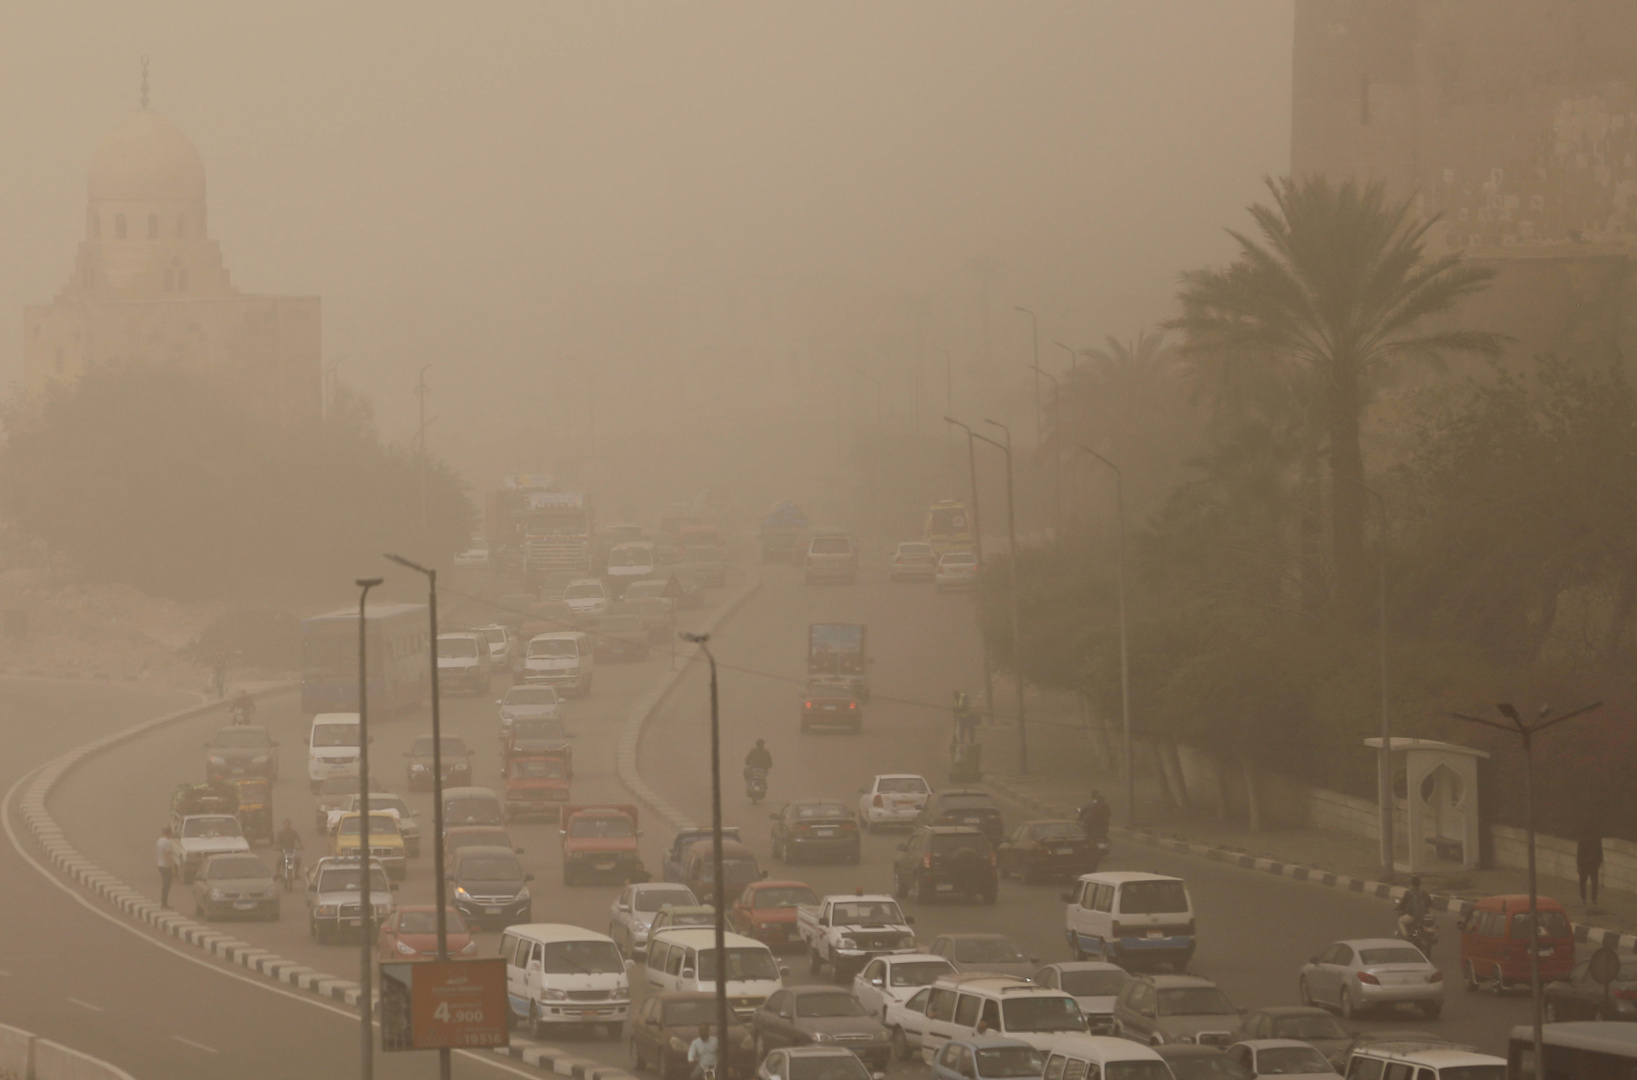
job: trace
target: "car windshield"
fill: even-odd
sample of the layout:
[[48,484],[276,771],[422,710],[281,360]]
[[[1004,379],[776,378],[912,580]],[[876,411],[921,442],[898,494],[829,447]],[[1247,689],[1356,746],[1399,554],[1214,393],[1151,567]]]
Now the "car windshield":
[[1068,993],[1077,997],[1103,997],[1116,995],[1127,978],[1126,972],[1115,970],[1071,970],[1060,972],[1061,989]]
[[359,747],[359,725],[355,723],[335,723],[315,726],[312,733],[312,747]]
[[269,879],[271,874],[259,858],[252,857],[218,858],[211,859],[206,868],[205,876],[212,880],[235,879]]
[[513,726],[513,739],[517,741],[531,740],[559,740],[565,738],[565,728],[562,721],[554,718],[518,721]]
[[[726,977],[728,981],[778,980],[780,976],[770,951],[765,947],[740,947],[727,949]],[[697,976],[701,981],[714,981],[716,977],[716,952],[713,948],[699,951],[699,966]]]
[[[1573,936],[1573,932],[1564,913],[1559,911],[1539,911],[1539,936],[1550,938],[1567,938]],[[1520,912],[1512,916],[1511,936],[1515,939],[1526,939],[1529,935],[1527,912]]]
[[1413,947],[1384,947],[1360,949],[1358,955],[1361,966],[1397,964],[1426,964],[1427,962],[1421,952]]
[[1257,1076],[1294,1075],[1333,1072],[1331,1066],[1317,1050],[1308,1046],[1270,1047],[1258,1051],[1255,1056]]
[[888,901],[873,901],[857,902],[839,902],[832,908],[833,922],[839,924],[886,923],[895,924],[903,924],[903,917],[896,903]]
[[870,1080],[870,1074],[857,1056],[849,1052],[841,1054],[810,1057],[790,1057],[789,1062],[789,1076],[783,1080]]
[[492,846],[513,847],[511,841],[503,829],[480,829],[470,833],[454,832],[448,838],[446,847],[450,853],[469,846]]
[[830,538],[816,538],[811,543],[810,552],[818,554],[850,554],[852,549],[850,541],[843,537],[832,537]]
[[706,926],[714,925],[714,911],[679,912],[670,912],[665,921],[665,925],[671,927],[683,927]]
[[1010,1033],[1029,1032],[1086,1031],[1085,1018],[1073,997],[1053,995],[1041,995],[1002,1001],[1002,1010],[1005,1030]]
[[844,807],[838,804],[806,804],[795,807],[795,816],[799,819],[848,817],[848,812]]
[[588,940],[549,943],[544,946],[543,971],[549,974],[602,974],[623,973],[625,969],[623,960],[614,944],[608,941]]
[[[372,839],[388,835],[397,836],[398,832],[396,819],[389,814],[377,814],[372,811],[370,815],[370,828]],[[339,836],[357,836],[360,832],[362,815],[345,817],[339,822],[338,832]]]
[[1234,1015],[1237,1010],[1230,1000],[1216,987],[1180,987],[1159,989],[1158,994],[1158,1012],[1162,1016],[1213,1015]]
[[235,817],[225,816],[195,817],[188,818],[183,821],[181,835],[185,838],[211,838],[240,837],[242,834],[239,823]]
[[[1213,1055],[1235,1070],[1215,1073],[1202,1073],[1173,1071],[1181,1062],[1170,1063],[1152,1060],[1112,1062],[1105,1065],[1103,1075],[1106,1080],[1182,1080],[1185,1076],[1190,1080],[1196,1077],[1219,1076],[1236,1080],[1250,1080],[1249,1074],[1223,1055]],[[1190,1066],[1196,1059],[1187,1059]]]
[[623,815],[578,816],[570,826],[570,835],[577,838],[629,838],[634,836],[633,826],[629,818]]
[[759,909],[780,908],[792,908],[802,905],[818,904],[818,898],[812,889],[799,886],[772,886],[757,890],[754,895],[754,906]]
[[604,598],[606,594],[600,583],[582,583],[569,586],[564,593],[564,599],[568,600],[575,599],[599,599]]
[[477,855],[463,859],[460,865],[459,876],[464,879],[476,881],[517,881],[522,879],[523,872],[519,863],[515,858],[498,855]]
[[937,978],[953,972],[953,966],[944,960],[928,960],[893,964],[890,970],[890,985],[901,987],[915,987],[931,985]]
[[836,1017],[853,1017],[866,1015],[864,1009],[851,993],[844,991],[827,991],[816,993],[797,995],[796,1000],[796,1016],[801,1017],[821,1018]]
[[546,758],[544,759],[517,759],[512,762],[510,776],[516,779],[567,779],[567,771],[565,763],[559,758]]
[[988,962],[993,963],[1028,963],[1028,958],[1012,941],[1002,938],[957,939],[955,950],[955,959],[964,963]]
[[[436,912],[426,911],[411,911],[400,914],[399,932],[410,934],[436,934]],[[458,912],[446,908],[446,929],[449,934],[464,933],[468,931]]]
[[696,899],[688,889],[648,889],[638,891],[633,899],[633,905],[636,911],[657,911],[668,906],[694,905]]
[[702,1024],[715,1024],[717,1020],[715,1001],[698,999],[665,1002],[663,1009],[663,1024],[668,1027],[686,1026],[691,1027]]
[[506,643],[507,637],[505,628],[496,626],[498,627],[486,627],[479,631],[490,645],[498,645]]
[[1344,1029],[1336,1019],[1327,1015],[1316,1014],[1275,1018],[1272,1027],[1273,1037],[1299,1039],[1345,1039],[1350,1037],[1349,1033]]
[[263,731],[247,730],[243,728],[235,729],[230,728],[218,732],[213,741],[214,746],[220,748],[267,748],[271,741],[267,733]]
[[478,654],[478,643],[475,638],[464,636],[459,637],[439,637],[437,641],[437,654],[439,658],[475,658]]
[[445,817],[446,825],[485,824],[503,825],[503,818],[497,802],[490,798],[474,798],[472,799],[452,799],[447,802],[445,808]]
[[[361,873],[357,867],[327,869],[320,874],[317,891],[321,893],[348,892],[361,892]],[[371,871],[371,884],[372,894],[385,897],[390,891],[390,884],[383,869],[376,867]]]
[[1189,911],[1189,902],[1183,881],[1166,880],[1128,881],[1121,887],[1119,906],[1122,914],[1166,914],[1183,913]]
[[991,848],[986,837],[975,831],[963,831],[958,833],[933,833],[931,838],[930,850],[936,853],[943,854],[969,849],[987,854]]
[[[469,752],[462,738],[455,736],[442,736],[441,741],[442,754],[465,757]],[[422,737],[415,740],[410,749],[410,755],[416,757],[432,757],[434,748],[434,743],[432,737]]]
[[[394,810],[398,812],[400,819],[410,817],[410,812],[407,806],[400,797],[395,795],[376,793],[371,793],[370,798],[372,813],[376,810]],[[398,824],[402,825],[402,819]]]
[[976,1050],[977,1073],[984,1078],[1007,1078],[1040,1077],[1043,1071],[1043,1055],[1032,1047],[1009,1047],[980,1048]]
[[645,632],[641,621],[634,616],[624,615],[618,615],[605,618],[597,625],[600,631],[608,633],[627,633],[632,634]]
[[571,658],[578,656],[578,649],[575,640],[571,638],[547,638],[531,640],[528,649],[528,657]]
[[924,794],[930,790],[925,780],[919,777],[882,777],[877,784],[878,793],[903,794]]
[[608,563],[609,567],[634,567],[651,566],[653,561],[652,549],[628,548],[616,548],[609,556]]
[[1064,822],[1047,822],[1033,826],[1033,834],[1036,839],[1043,840],[1074,840],[1083,839],[1085,834],[1082,828],[1075,822],[1062,821]]
[[506,693],[503,704],[511,706],[546,706],[559,704],[559,699],[554,689],[547,687],[514,687]]

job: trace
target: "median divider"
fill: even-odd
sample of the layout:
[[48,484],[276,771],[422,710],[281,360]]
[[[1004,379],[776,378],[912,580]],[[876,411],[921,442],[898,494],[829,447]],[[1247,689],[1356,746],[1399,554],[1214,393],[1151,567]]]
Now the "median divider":
[[0,1080],[133,1080],[130,1074],[115,1066],[77,1050],[40,1037],[18,1028],[0,1025]]

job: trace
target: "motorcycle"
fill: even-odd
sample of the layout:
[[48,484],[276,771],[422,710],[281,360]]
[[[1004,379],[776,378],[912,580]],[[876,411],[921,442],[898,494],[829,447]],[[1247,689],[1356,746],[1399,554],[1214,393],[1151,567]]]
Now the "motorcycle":
[[744,774],[747,796],[753,804],[758,804],[766,798],[767,792],[767,769],[753,767],[746,769]]
[[235,705],[232,711],[232,721],[233,725],[240,726],[248,725],[251,721],[253,713],[250,707],[241,704]]
[[282,852],[279,875],[284,887],[284,891],[289,892],[293,891],[301,873],[301,855],[298,850],[293,849]]
[[1429,913],[1423,916],[1419,926],[1406,933],[1401,925],[1394,937],[1414,945],[1422,954],[1430,959],[1433,947],[1438,941],[1436,922],[1433,914]]

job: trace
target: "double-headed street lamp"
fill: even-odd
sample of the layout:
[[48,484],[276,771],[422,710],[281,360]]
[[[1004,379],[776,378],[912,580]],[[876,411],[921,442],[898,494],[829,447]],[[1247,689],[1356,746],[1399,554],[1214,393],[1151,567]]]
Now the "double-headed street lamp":
[[1016,687],[1019,766],[1020,773],[1028,773],[1028,763],[1024,675],[1022,671],[1023,651],[1020,637],[1019,598],[1020,570],[1015,525],[1012,440],[1008,426],[988,418],[984,421],[1005,433],[1004,444],[967,429],[971,437],[985,442],[1003,451],[1007,465],[1007,511],[1011,576],[1010,591],[1012,636]]
[[1123,504],[1123,473],[1115,463],[1089,446],[1077,443],[1077,447],[1113,471],[1116,483],[1117,539],[1117,598],[1119,626],[1124,768],[1127,792],[1128,825],[1134,829],[1137,822],[1135,792],[1129,682],[1128,629],[1126,602],[1125,526]]
[[[437,885],[435,892],[437,960],[448,961],[444,847],[441,839],[443,835],[443,780],[439,685],[436,644],[438,632],[437,601],[437,576],[435,568],[425,567],[401,556],[388,553],[384,557],[408,569],[425,575],[428,580],[429,633],[428,654],[430,673],[431,716],[433,748],[433,835],[438,839],[433,848],[434,878]],[[452,1068],[450,1048],[439,1048],[440,1080],[449,1080]]]
[[1072,347],[1060,341],[1054,341],[1053,344],[1060,348],[1063,348],[1069,355],[1071,372],[1077,370],[1077,360],[1078,354]]
[[372,982],[375,939],[373,931],[373,903],[371,885],[369,736],[367,718],[367,638],[366,599],[371,589],[381,584],[383,578],[356,579],[355,583],[360,589],[358,616],[358,671],[360,810],[360,981],[359,1005],[361,1028],[361,1077],[365,1080],[373,1078],[373,999]]
[[1378,756],[1377,768],[1378,806],[1381,858],[1386,881],[1391,882],[1396,874],[1394,803],[1392,788],[1390,704],[1389,693],[1386,562],[1387,526],[1385,502],[1381,494],[1366,486],[1365,491],[1376,503],[1379,517],[1378,566],[1378,644],[1381,747]]
[[[964,430],[968,438],[968,449],[971,499],[970,514],[970,525],[973,538],[974,554],[978,562],[980,577],[983,572],[983,558],[977,477],[975,463],[975,434],[969,426],[947,415],[943,418],[949,424]],[[987,722],[992,725],[994,721],[994,711],[991,664],[987,637],[980,632],[980,644],[982,652],[984,687],[984,708]]]
[[719,699],[716,661],[709,647],[710,633],[696,634],[683,631],[678,634],[682,640],[699,645],[709,664],[710,674],[710,733],[712,785],[713,859],[715,953],[718,965],[718,976],[715,980],[717,1015],[718,1070],[727,1062],[728,1038],[728,1019],[725,934],[725,905],[728,899],[725,895],[719,731]]

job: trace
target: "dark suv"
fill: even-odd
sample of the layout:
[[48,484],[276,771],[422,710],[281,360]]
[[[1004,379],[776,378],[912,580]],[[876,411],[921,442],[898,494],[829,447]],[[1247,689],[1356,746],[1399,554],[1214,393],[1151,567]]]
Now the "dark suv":
[[986,836],[973,826],[919,826],[908,841],[900,846],[893,873],[893,893],[899,897],[908,896],[919,903],[938,897],[970,897],[991,905],[996,902],[998,890],[998,876],[994,850]]
[[915,826],[932,825],[960,825],[971,826],[984,834],[991,846],[998,846],[1004,838],[1004,827],[1001,813],[992,796],[985,792],[972,789],[952,789],[933,793],[914,822]]

